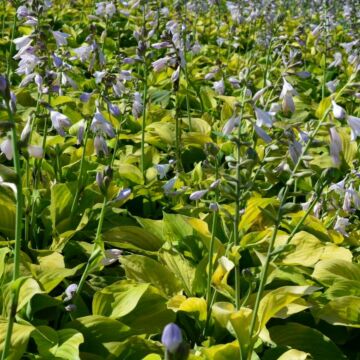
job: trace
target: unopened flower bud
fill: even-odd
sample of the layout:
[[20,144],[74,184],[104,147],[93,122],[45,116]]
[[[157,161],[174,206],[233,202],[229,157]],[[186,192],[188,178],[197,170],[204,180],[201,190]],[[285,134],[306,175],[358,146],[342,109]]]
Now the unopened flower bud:
[[182,333],[180,328],[174,323],[169,323],[171,324],[166,325],[163,331],[161,341],[164,346],[169,353],[174,354],[178,349],[183,341]]

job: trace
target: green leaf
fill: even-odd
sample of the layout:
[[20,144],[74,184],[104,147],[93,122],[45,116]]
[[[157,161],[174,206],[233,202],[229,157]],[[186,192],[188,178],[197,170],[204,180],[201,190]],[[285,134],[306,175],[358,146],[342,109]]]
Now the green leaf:
[[315,313],[317,317],[333,325],[350,326],[348,327],[360,328],[360,297],[354,296],[343,296],[335,299],[326,304],[321,310]]
[[320,289],[320,288],[308,286],[283,286],[269,292],[261,299],[258,313],[259,321],[259,331],[263,329],[269,320],[277,314],[281,310],[291,303],[303,296],[308,295]]
[[6,257],[7,255],[10,251],[10,249],[5,247],[0,249],[0,281],[4,273],[5,269],[6,261]]
[[47,359],[80,360],[79,352],[79,348],[80,344],[84,341],[83,335],[79,332],[73,329],[64,329],[57,331],[47,326],[38,326],[32,335],[37,345],[38,349],[40,355]]
[[136,184],[143,184],[143,176],[139,168],[131,164],[121,163],[117,163],[116,166],[118,166],[118,172],[121,178],[124,178]]
[[328,286],[333,284],[334,282],[344,280],[349,280],[357,282],[360,282],[360,264],[356,264],[340,259],[333,259],[329,260],[324,260],[317,263],[311,276],[323,284]]
[[205,356],[205,359],[210,360],[220,360],[239,359],[240,355],[239,346],[237,341],[234,341],[234,342],[226,344],[215,345],[203,350],[202,352]]
[[250,327],[253,311],[254,310],[247,308],[243,307],[238,311],[234,312],[230,317],[229,320],[231,324],[232,328],[241,347],[242,353],[245,358],[247,357],[248,349],[249,344],[250,346]]
[[177,278],[177,279],[181,281],[182,285],[186,292],[188,296],[191,296],[193,289],[193,285],[195,277],[196,268],[187,260],[179,253],[172,251],[162,251],[159,255],[164,262],[167,266]]
[[108,316],[114,318],[119,318],[132,312],[136,307],[138,303],[149,287],[149,284],[138,284],[134,282],[126,280],[121,280],[110,285],[97,292],[94,297],[92,307],[94,315],[99,315]]
[[346,359],[346,358],[335,344],[327,337],[317,330],[311,328],[297,323],[289,323],[285,325],[274,326],[269,329],[271,339],[277,344],[281,346],[290,346],[290,347],[310,354],[313,360],[337,360]]
[[[28,341],[34,329],[34,327],[27,325],[25,325],[14,323],[10,346],[10,351],[7,360],[18,360],[23,359],[23,355],[26,349]],[[2,355],[6,336],[8,324],[6,319],[0,316],[0,356]]]
[[74,97],[66,96],[59,96],[55,98],[52,98],[51,101],[51,106],[55,107],[61,105],[71,103],[75,103],[75,99]]
[[15,225],[15,215],[16,211],[15,208],[15,204],[9,197],[2,193],[0,188],[0,220],[1,218],[0,225],[0,232],[9,237],[12,238],[14,237]]
[[295,249],[283,258],[282,262],[287,265],[299,265],[311,267],[315,265],[318,261],[324,258],[330,259],[328,258],[342,259],[350,262],[352,258],[352,254],[349,250],[331,243],[325,244],[320,241],[313,235],[304,231],[301,231],[295,235],[289,244],[295,245]]
[[130,330],[127,326],[116,320],[102,316],[92,315],[91,316],[81,317],[67,324],[66,327],[71,329],[75,329],[82,333],[85,342],[82,345],[81,352],[99,355],[103,359],[114,359],[119,353],[122,346],[122,341],[126,340],[131,334]]
[[126,277],[140,282],[149,283],[153,285],[162,291],[169,296],[173,295],[182,289],[181,285],[173,273],[166,267],[162,265],[157,261],[145,256],[139,255],[130,255],[128,256],[122,256],[120,260],[126,274]]
[[281,355],[278,359],[279,360],[305,360],[307,359],[309,354],[305,352],[294,349],[290,349]]
[[247,205],[245,209],[245,212],[241,218],[239,226],[239,230],[246,232],[253,226],[257,223],[260,224],[263,218],[261,215],[262,213],[261,208],[264,209],[271,205],[275,206],[278,204],[278,200],[274,198],[268,198],[254,197],[247,201]]
[[65,184],[56,184],[51,187],[51,194],[50,215],[52,223],[53,230],[62,233],[69,229],[70,212],[72,204],[75,194],[75,183],[67,183]]
[[152,233],[145,229],[139,227],[133,226],[118,226],[114,227],[102,234],[103,241],[114,246],[121,248],[132,250],[139,250],[156,251],[160,249],[163,244],[163,240],[156,235]]

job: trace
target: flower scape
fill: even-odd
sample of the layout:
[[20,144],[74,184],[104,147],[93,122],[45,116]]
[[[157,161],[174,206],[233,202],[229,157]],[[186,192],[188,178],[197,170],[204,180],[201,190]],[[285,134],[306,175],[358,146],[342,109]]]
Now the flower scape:
[[114,0],[2,0],[0,7],[0,359],[88,360],[359,360],[360,324],[360,4],[358,0]]

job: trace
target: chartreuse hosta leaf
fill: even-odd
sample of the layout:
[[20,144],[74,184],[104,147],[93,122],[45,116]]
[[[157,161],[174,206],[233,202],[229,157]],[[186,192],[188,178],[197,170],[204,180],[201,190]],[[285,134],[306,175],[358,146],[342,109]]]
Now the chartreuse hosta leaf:
[[72,204],[75,195],[76,183],[69,183],[65,184],[56,184],[51,187],[51,197],[50,214],[52,223],[53,231],[60,233],[64,232],[65,230],[69,230],[70,224],[70,212]]
[[303,325],[295,323],[288,323],[284,325],[274,326],[269,329],[271,338],[278,346],[290,346],[290,347],[310,354],[312,360],[336,360],[347,359],[335,344],[327,337],[319,331]]
[[84,341],[83,335],[78,331],[74,329],[62,329],[57,331],[47,326],[39,326],[33,331],[32,336],[36,343],[38,349],[39,355],[46,359],[80,360],[79,347]]
[[[30,325],[24,325],[15,323],[14,326],[12,335],[11,340],[11,346],[12,350],[7,359],[10,360],[17,360],[22,359],[28,343],[29,339],[31,335],[34,330],[34,327]],[[8,324],[6,318],[0,316],[0,355],[2,355],[7,329]]]
[[135,280],[139,282],[152,284],[163,292],[163,294],[170,296],[175,294],[182,289],[180,282],[170,270],[159,262],[149,257],[140,255],[130,255],[121,257],[121,263],[125,271],[127,278]]
[[338,281],[347,280],[356,282],[360,282],[360,264],[353,263],[340,259],[331,259],[329,260],[324,260],[316,264],[312,276],[322,284],[329,286],[333,284]]
[[84,342],[81,346],[80,353],[80,358],[89,358],[115,360],[115,359],[140,360],[147,354],[152,353],[162,354],[163,350],[159,343],[144,339],[140,337],[132,336],[132,330],[121,322],[107,317],[96,315],[93,315],[79,318],[67,324],[67,328],[71,329],[75,329],[81,332],[84,338]]
[[174,313],[167,308],[167,299],[162,292],[153,286],[147,283],[138,283],[128,280],[121,280],[103,289],[95,294],[93,301],[93,314],[105,316],[120,320],[131,327],[135,333],[140,333],[144,331],[154,332],[161,331],[163,326],[174,320]]
[[166,265],[181,283],[183,288],[188,295],[191,296],[193,292],[193,287],[195,279],[196,273],[196,269],[184,256],[179,253],[172,252],[168,251],[164,251],[159,254],[160,257]]
[[302,296],[309,295],[316,291],[321,289],[319,287],[307,286],[284,286],[270,291],[264,296],[260,302],[259,310],[258,314],[259,318],[259,324],[258,331],[260,331],[264,328],[268,321],[289,304],[302,297]]
[[239,359],[240,353],[239,346],[237,341],[233,341],[235,342],[225,344],[215,345],[203,350],[202,351],[202,355],[203,353],[205,359],[208,360],[222,360],[235,359]]
[[294,349],[290,349],[281,355],[277,360],[306,360],[309,356],[310,354],[307,353],[299,350]]
[[[300,299],[303,295],[308,295],[321,288],[306,286],[288,286],[278,288],[267,293],[261,301],[258,314],[258,320],[256,324],[256,328],[258,333],[261,338],[267,341],[271,341],[265,327],[269,320],[274,317],[278,317],[281,311],[286,313],[285,317],[289,316],[293,313],[300,312],[309,306],[298,304],[293,304]],[[237,312],[232,303],[222,302],[214,303],[212,310],[212,315],[216,321],[220,326],[229,330],[231,334],[238,339],[243,356],[247,357],[248,347],[251,340],[249,334],[250,325],[253,311],[252,308],[242,307]]]
[[103,233],[102,237],[105,242],[114,246],[121,248],[132,250],[137,250],[156,251],[160,249],[163,244],[163,240],[156,235],[151,233],[147,230],[140,227],[132,226],[116,226]]
[[314,311],[316,317],[325,321],[333,325],[337,325],[358,328],[360,328],[360,296],[342,296],[332,300],[322,307],[318,311]]
[[16,282],[6,284],[1,290],[3,291],[3,303],[4,309],[9,309],[11,302],[11,295],[13,291],[18,292],[18,298],[17,311],[20,311],[31,299],[34,295],[43,293],[44,292],[41,288],[39,284],[36,280],[29,276],[25,276],[18,278]]
[[239,225],[239,230],[246,232],[255,224],[260,225],[265,221],[265,217],[262,213],[261,208],[265,209],[268,207],[275,206],[279,203],[276,198],[272,198],[252,197],[247,203],[245,210],[245,212],[241,218]]
[[14,234],[15,216],[15,203],[10,197],[3,193],[2,192],[3,190],[0,186],[0,220],[1,218],[0,225],[0,231],[7,236],[11,238],[13,238]]
[[[313,235],[304,231],[300,231],[291,240],[290,244],[296,247],[283,257],[282,262],[286,265],[299,265],[313,267],[319,260],[332,258],[337,259],[341,259],[351,262],[352,254],[350,250],[343,248],[331,243],[324,243],[319,240]],[[281,245],[278,242],[277,245]]]

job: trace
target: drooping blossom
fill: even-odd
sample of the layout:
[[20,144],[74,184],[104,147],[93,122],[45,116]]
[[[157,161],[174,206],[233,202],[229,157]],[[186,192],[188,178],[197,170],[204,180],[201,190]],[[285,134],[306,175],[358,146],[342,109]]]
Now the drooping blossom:
[[64,298],[64,302],[66,302],[72,300],[75,295],[78,288],[77,284],[73,284],[75,283],[71,284],[65,289],[65,293],[66,297]]
[[334,226],[334,230],[337,231],[346,237],[350,236],[349,235],[346,231],[346,227],[348,226],[350,222],[348,218],[346,218],[338,216],[336,222]]
[[65,132],[64,129],[70,127],[71,125],[71,123],[69,119],[66,115],[62,114],[59,112],[54,110],[50,110],[50,116],[52,124],[55,129],[58,133],[60,135],[64,137],[65,136]]
[[353,116],[349,116],[351,115],[347,116],[347,121],[350,127],[351,131],[351,141],[355,141],[360,134],[360,118]]

